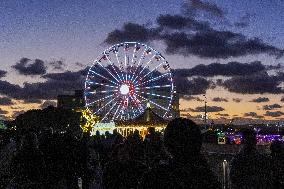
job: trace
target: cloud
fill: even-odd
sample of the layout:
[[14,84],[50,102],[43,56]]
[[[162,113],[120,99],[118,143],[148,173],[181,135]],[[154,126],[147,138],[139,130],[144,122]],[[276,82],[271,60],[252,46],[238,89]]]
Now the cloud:
[[21,91],[22,90],[20,86],[9,83],[10,82],[0,80],[0,93],[4,95],[6,95],[10,97],[12,97],[16,94],[19,94]]
[[35,103],[40,104],[42,101],[39,99],[34,99],[26,98],[28,99],[24,99],[24,103],[26,104],[31,103]]
[[12,66],[12,68],[13,68],[19,72],[20,74],[27,75],[42,75],[46,73],[46,69],[47,69],[45,65],[44,61],[40,60],[41,59],[36,59],[33,61],[27,58],[22,58],[19,62]]
[[282,117],[280,116],[284,115],[284,113],[281,111],[277,111],[273,112],[269,111],[266,111],[265,115],[264,113],[265,116],[276,117]]
[[261,54],[263,53],[279,57],[283,56],[284,51],[273,46],[267,44],[263,42],[257,38],[251,39],[247,39],[243,34],[236,33],[229,31],[222,31],[211,30],[204,32],[198,32],[194,35],[183,32],[178,32],[167,34],[161,36],[167,46],[165,51],[169,54],[178,54],[186,56],[193,55],[203,58],[222,58],[237,57],[246,55]]
[[7,73],[7,71],[1,70],[0,71],[0,78],[5,77]]
[[182,99],[190,101],[190,100],[201,101],[203,100],[198,97],[196,97],[188,95],[184,95],[180,97],[182,98]]
[[161,15],[157,18],[157,22],[160,27],[163,27],[171,29],[181,29],[185,28],[197,31],[200,30],[209,30],[210,28],[209,23],[207,22],[198,21],[194,19],[189,17],[185,17],[180,15],[171,15],[167,14],[165,15]]
[[247,112],[249,113],[244,113],[244,116],[247,117],[257,117],[258,116],[256,112]]
[[166,53],[171,54],[177,54],[185,56],[194,55],[203,58],[224,58],[235,57],[258,54],[267,54],[279,57],[283,56],[284,50],[268,44],[257,38],[248,38],[242,34],[229,31],[219,31],[214,29],[206,22],[198,20],[192,17],[186,17],[179,15],[160,15],[157,19],[158,27],[154,28],[149,28],[146,26],[133,23],[125,23],[121,29],[117,29],[109,33],[105,41],[108,44],[112,44],[127,41],[132,41],[147,42],[151,40],[158,40],[163,42],[166,46]]
[[28,83],[24,83],[23,87],[9,83],[9,82],[0,80],[0,94],[2,94],[12,98],[24,100],[29,99],[27,100],[34,99],[54,99],[60,94],[67,94],[75,90],[79,90],[84,88],[84,83],[87,69],[83,69],[76,72],[51,73],[41,77],[46,79],[46,82]]
[[281,108],[282,106],[278,104],[274,104],[270,105],[265,105],[263,106],[263,110],[271,110]]
[[213,16],[218,17],[224,18],[225,12],[218,6],[214,3],[210,2],[205,2],[198,0],[189,0],[189,7],[191,11],[194,10],[203,11],[208,13]]
[[228,114],[224,113],[226,114],[218,113],[216,115],[224,117],[228,117],[230,115]]
[[14,104],[10,98],[6,97],[0,97],[0,105],[5,105],[3,106],[9,105],[13,105]]
[[222,85],[231,92],[233,92],[245,94],[258,94],[269,93],[276,94],[283,93],[284,91],[280,86],[279,86],[282,80],[283,79],[281,75],[275,76],[271,76],[266,73],[266,72],[255,73],[257,74],[239,76],[235,76],[230,79],[224,81]]
[[189,79],[185,77],[180,77],[176,76],[174,77],[174,81],[178,93],[184,95],[193,95],[204,94],[209,87],[210,87],[210,83],[209,81],[205,79],[200,77],[196,78],[192,78],[190,81]]
[[212,101],[217,102],[228,102],[228,100],[224,98],[218,97],[216,97],[212,99]]
[[265,97],[259,97],[250,101],[252,102],[259,103],[264,102],[268,102],[269,100],[269,98]]
[[115,30],[109,33],[105,41],[105,43],[111,44],[118,43],[126,41],[135,41],[146,42],[150,40],[155,39],[158,34],[158,33],[157,29],[149,29],[142,25],[137,24],[133,23],[125,23],[122,29],[123,30]]
[[[249,113],[244,113],[244,117],[250,117],[260,119],[264,118],[264,116],[259,115],[255,112],[247,112]],[[243,118],[238,118],[241,119]]]
[[53,61],[49,62],[49,66],[50,64],[52,68],[54,70],[64,70],[65,65],[66,66],[64,62],[61,60],[55,60],[57,61]]
[[50,106],[56,107],[57,105],[57,103],[55,101],[47,100],[45,101],[43,102],[45,103],[41,103],[43,104],[39,107],[42,109],[46,108]]
[[200,76],[209,77],[221,75],[224,76],[228,76],[247,75],[251,75],[251,74],[260,72],[265,70],[265,66],[259,61],[256,61],[248,63],[230,62],[226,64],[214,63],[208,65],[200,64],[190,69],[178,69],[174,70],[174,72],[179,74],[179,75],[188,77],[193,76]]
[[241,102],[243,100],[239,98],[233,98],[233,101],[237,103]]
[[0,115],[4,115],[8,113],[8,111],[4,110],[3,111],[0,107]]
[[[226,110],[222,107],[216,106],[215,106],[207,106],[207,112],[218,112]],[[204,106],[200,106],[198,107],[194,108],[196,109],[190,109],[194,112],[204,112]]]

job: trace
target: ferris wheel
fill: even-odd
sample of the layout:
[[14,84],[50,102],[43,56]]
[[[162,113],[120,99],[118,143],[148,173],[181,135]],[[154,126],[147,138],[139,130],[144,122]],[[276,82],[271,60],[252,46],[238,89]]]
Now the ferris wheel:
[[94,62],[89,70],[86,78],[84,95],[87,108],[91,110],[93,114],[97,115],[101,118],[101,122],[107,122],[117,120],[130,120],[142,114],[149,105],[154,112],[154,113],[166,119],[171,118],[171,108],[174,92],[174,87],[172,75],[169,63],[165,59],[158,51],[144,44],[136,42],[125,42],[123,43],[117,44],[105,50]]

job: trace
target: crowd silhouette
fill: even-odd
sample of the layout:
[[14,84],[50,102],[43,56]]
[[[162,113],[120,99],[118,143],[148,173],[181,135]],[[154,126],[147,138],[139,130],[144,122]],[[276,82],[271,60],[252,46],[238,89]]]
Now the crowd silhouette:
[[[177,118],[169,122],[163,134],[156,132],[154,127],[148,128],[148,133],[144,139],[140,136],[138,130],[124,139],[115,129],[111,135],[108,131],[104,134],[97,133],[93,137],[86,133],[77,135],[67,130],[63,133],[54,132],[52,128],[41,129],[41,133],[27,132],[9,141],[17,144],[10,163],[10,181],[1,188],[12,189],[45,189],[49,188],[86,189],[96,188],[111,189],[129,188],[140,189],[170,188],[183,189],[210,189],[221,188],[221,184],[207,162],[206,157],[201,153],[202,143],[202,136],[198,125],[189,119]],[[269,156],[259,153],[256,148],[256,136],[253,130],[243,130],[243,148],[233,159],[231,163],[230,176],[232,188],[283,188],[283,164],[283,142],[277,141],[271,144],[271,155]]]

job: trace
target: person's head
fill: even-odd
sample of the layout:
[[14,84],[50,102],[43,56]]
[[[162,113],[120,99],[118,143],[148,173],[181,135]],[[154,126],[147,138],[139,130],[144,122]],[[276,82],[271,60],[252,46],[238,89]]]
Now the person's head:
[[96,134],[96,136],[100,136],[100,133],[97,129]]
[[167,149],[172,155],[176,158],[184,156],[192,156],[196,155],[200,153],[201,146],[202,144],[202,140],[200,128],[191,120],[184,118],[176,118],[169,122],[164,132],[164,142]]
[[105,134],[106,138],[109,138],[111,135],[109,131],[106,131]]
[[138,130],[136,128],[133,134],[133,136],[138,136],[139,138],[140,135]]
[[243,138],[243,142],[244,146],[249,148],[254,147],[255,147],[257,142],[256,138],[256,134],[254,130],[250,129],[244,129],[242,132]]

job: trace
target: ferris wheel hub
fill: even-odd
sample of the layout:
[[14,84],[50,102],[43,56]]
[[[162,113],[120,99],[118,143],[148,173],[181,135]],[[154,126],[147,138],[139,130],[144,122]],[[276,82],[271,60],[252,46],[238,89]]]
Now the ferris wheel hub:
[[122,84],[119,89],[121,94],[123,95],[127,95],[129,92],[129,86],[126,84]]

